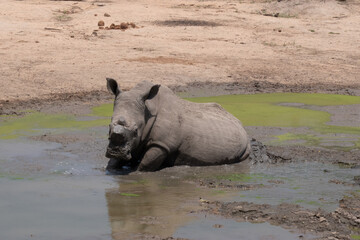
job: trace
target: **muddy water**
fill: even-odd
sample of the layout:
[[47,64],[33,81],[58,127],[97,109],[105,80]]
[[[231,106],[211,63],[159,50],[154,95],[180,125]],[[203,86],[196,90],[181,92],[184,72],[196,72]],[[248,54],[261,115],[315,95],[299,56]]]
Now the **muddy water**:
[[273,240],[287,240],[310,239],[315,239],[315,236],[308,234],[302,234],[298,232],[286,230],[280,227],[274,226],[267,223],[259,223],[255,224],[246,222],[238,222],[236,221],[213,216],[206,216],[199,216],[200,220],[190,223],[179,228],[174,235],[175,237],[202,240],[234,239],[249,240],[257,240],[262,239]]
[[[329,212],[334,211],[338,206],[338,201],[346,195],[351,195],[351,193],[360,189],[360,186],[354,186],[353,178],[359,174],[359,169],[343,168],[337,165],[331,164],[326,164],[310,161],[312,162],[303,162],[274,165],[257,165],[251,167],[248,179],[245,183],[254,183],[263,185],[262,187],[240,192],[236,196],[232,197],[231,201],[246,201],[255,203],[277,205],[283,203],[290,203],[297,204],[308,209],[314,209],[321,208]],[[241,179],[239,182],[243,182]]]
[[[129,239],[151,236],[167,237],[171,236],[198,239],[218,239],[214,236],[223,236],[223,239],[243,238],[247,235],[256,237],[250,239],[295,239],[300,235],[265,223],[257,226],[207,216],[190,214],[200,208],[202,201],[212,200],[241,201],[276,204],[283,202],[296,203],[308,208],[320,207],[330,211],[337,207],[338,201],[341,197],[354,191],[359,191],[359,187],[351,185],[353,176],[358,175],[358,169],[344,169],[337,165],[306,162],[277,165],[265,165],[251,166],[245,163],[226,166],[210,167],[176,167],[153,173],[135,173],[125,176],[108,176],[103,169],[107,161],[104,156],[107,141],[106,137],[109,112],[108,105],[95,108],[92,114],[84,116],[54,115],[42,113],[31,113],[23,117],[2,117],[0,124],[0,205],[0,227],[1,239]],[[198,182],[207,178],[219,180],[229,180],[247,184],[255,184],[259,186],[250,190],[226,189],[211,189],[199,186]],[[357,128],[351,133],[353,142],[358,141]],[[336,184],[331,180],[337,180],[348,184]],[[319,125],[324,126],[323,118],[319,118]]]

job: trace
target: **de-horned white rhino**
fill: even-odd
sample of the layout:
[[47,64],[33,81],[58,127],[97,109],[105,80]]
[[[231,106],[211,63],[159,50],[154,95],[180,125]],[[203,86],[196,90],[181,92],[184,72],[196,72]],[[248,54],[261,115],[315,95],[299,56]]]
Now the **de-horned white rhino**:
[[182,165],[199,166],[227,164],[240,162],[248,157],[251,149],[248,136],[240,121],[216,103],[195,103],[184,100],[175,95],[168,87],[153,84],[146,81],[140,83],[129,91],[122,92],[114,79],[107,78],[107,89],[115,95],[114,109],[109,128],[109,144],[107,148],[106,157],[110,158],[108,169],[112,170],[127,165],[136,166],[139,171],[155,171],[167,166]]

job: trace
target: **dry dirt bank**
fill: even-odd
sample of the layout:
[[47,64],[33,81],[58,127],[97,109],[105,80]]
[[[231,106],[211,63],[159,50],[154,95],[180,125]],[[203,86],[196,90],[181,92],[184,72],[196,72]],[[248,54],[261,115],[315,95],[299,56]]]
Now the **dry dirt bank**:
[[[329,84],[332,88],[351,91],[359,89],[360,59],[360,4],[357,0],[340,1],[326,0],[242,1],[223,0],[213,1],[150,1],[67,1],[31,0],[27,1],[1,0],[0,23],[1,28],[0,37],[0,100],[20,100],[53,96],[58,94],[104,90],[105,76],[119,79],[123,88],[128,88],[143,80],[148,80],[168,85],[184,85],[194,82],[204,83],[209,82],[221,83],[233,82],[242,86],[289,85],[321,86]],[[108,27],[111,23],[132,22],[138,27],[125,30],[99,30],[97,24],[102,19]]]

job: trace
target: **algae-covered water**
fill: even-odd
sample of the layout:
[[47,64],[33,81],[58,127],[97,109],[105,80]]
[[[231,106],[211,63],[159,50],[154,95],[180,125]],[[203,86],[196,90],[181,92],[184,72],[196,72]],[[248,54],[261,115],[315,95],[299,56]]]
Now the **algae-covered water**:
[[[331,120],[331,114],[325,111],[313,110],[305,108],[304,105],[309,106],[328,106],[351,105],[357,104],[360,113],[360,97],[356,96],[351,96],[327,94],[287,93],[273,93],[271,94],[241,95],[228,95],[212,97],[190,98],[187,100],[199,103],[212,102],[217,102],[236,117],[241,120],[244,126],[292,127],[308,127],[317,132],[322,133],[342,133],[360,135],[360,126],[339,126],[326,124]],[[47,114],[35,112],[31,112],[20,118],[3,116],[0,125],[0,138],[15,138],[21,135],[30,135],[44,129],[82,129],[96,126],[107,125],[110,121],[105,117],[111,117],[113,108],[112,104],[105,104],[92,109],[92,114],[89,114],[90,120],[80,120],[73,116],[62,114]]]
[[[163,237],[173,236],[182,237],[204,237],[213,221],[208,222],[201,216],[188,215],[199,208],[199,197],[211,200],[242,201],[276,204],[283,202],[295,203],[308,208],[320,207],[329,211],[333,210],[341,197],[359,189],[355,187],[331,183],[332,178],[350,183],[352,177],[356,175],[356,169],[344,169],[339,166],[313,162],[266,166],[231,165],[227,166],[194,168],[188,167],[179,167],[154,173],[139,173],[126,176],[109,176],[104,170],[107,160],[104,156],[107,143],[107,129],[112,111],[112,103],[91,108],[90,115],[73,115],[65,113],[53,114],[29,111],[22,116],[0,116],[0,186],[2,190],[0,201],[0,226],[1,238],[10,240],[15,239],[129,239],[142,234]],[[260,94],[256,95],[241,95],[188,99],[195,102],[217,102],[241,120],[245,126],[284,127],[288,133],[275,134],[273,138],[275,143],[285,143],[301,139],[308,143],[319,145],[330,139],[336,145],[342,146],[343,142],[350,144],[348,150],[360,147],[360,127],[355,125],[343,126],[329,125],[333,115],[323,109],[313,110],[311,106],[340,106],[345,105],[360,106],[360,97],[320,94]],[[197,181],[210,175],[216,177],[244,183],[265,185],[264,187],[243,191],[232,189],[207,189],[196,185]],[[227,239],[237,235],[237,229],[243,227],[252,228],[241,224],[223,220],[224,230],[211,228],[215,237],[219,233]],[[297,237],[287,231],[280,231],[277,227],[257,225],[264,230],[258,232],[260,238],[275,232],[279,233],[278,238]],[[299,134],[291,131],[298,128],[308,128],[306,132]],[[273,184],[271,180],[277,180],[281,183]],[[225,229],[228,235],[221,234]]]

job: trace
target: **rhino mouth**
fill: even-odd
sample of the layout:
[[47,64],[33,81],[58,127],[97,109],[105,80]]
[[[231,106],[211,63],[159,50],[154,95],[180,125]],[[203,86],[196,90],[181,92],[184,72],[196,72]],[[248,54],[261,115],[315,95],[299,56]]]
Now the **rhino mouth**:
[[120,146],[116,146],[109,144],[108,148],[107,146],[106,156],[107,158],[111,158],[124,161],[129,161],[132,159],[131,150],[130,146],[126,144],[127,145]]

